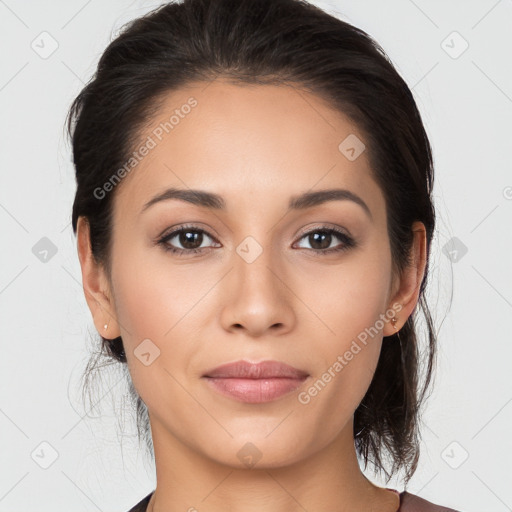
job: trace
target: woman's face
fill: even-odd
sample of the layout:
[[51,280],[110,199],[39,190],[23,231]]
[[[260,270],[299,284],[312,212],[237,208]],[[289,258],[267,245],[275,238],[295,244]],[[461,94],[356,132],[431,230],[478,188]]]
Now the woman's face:
[[[158,114],[142,132],[131,168],[115,191],[112,258],[112,310],[125,345],[129,368],[135,387],[148,407],[155,446],[181,447],[233,467],[258,461],[259,466],[280,466],[298,461],[341,439],[352,439],[352,415],[367,391],[379,357],[383,336],[394,332],[389,321],[394,310],[391,256],[387,231],[385,201],[380,188],[371,176],[364,137],[354,124],[313,95],[287,86],[241,86],[219,81],[199,83],[168,95]],[[278,377],[238,380],[231,374],[214,380],[213,368],[242,360],[251,363],[274,360],[300,370],[294,378]],[[218,195],[216,201],[197,194],[188,201],[164,196],[168,189]],[[337,188],[349,192],[318,201],[300,197]],[[185,225],[185,233],[168,236]]]

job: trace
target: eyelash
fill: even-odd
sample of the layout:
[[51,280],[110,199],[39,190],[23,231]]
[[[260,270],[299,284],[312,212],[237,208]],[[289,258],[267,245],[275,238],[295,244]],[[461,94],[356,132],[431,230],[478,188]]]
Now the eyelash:
[[[327,249],[306,249],[316,253],[319,255],[324,255],[342,252],[352,248],[357,245],[354,239],[342,231],[332,227],[322,226],[323,227],[316,228],[302,235],[299,240],[300,240],[314,233],[333,234],[342,241],[342,245],[338,247]],[[184,232],[193,232],[205,234],[213,240],[218,243],[207,231],[193,226],[183,226],[165,235],[157,241],[157,244],[162,246],[165,251],[178,255],[199,253],[208,248],[184,249],[179,249],[172,246],[167,242],[176,236]]]

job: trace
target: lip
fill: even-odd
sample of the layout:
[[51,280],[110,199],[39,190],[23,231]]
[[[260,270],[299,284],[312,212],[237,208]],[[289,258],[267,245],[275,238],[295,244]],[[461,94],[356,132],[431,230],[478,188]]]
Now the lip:
[[248,403],[261,403],[273,401],[297,389],[307,378],[309,374],[292,366],[276,361],[264,361],[256,363],[242,360],[222,365],[207,371],[203,377],[214,390],[237,401]]

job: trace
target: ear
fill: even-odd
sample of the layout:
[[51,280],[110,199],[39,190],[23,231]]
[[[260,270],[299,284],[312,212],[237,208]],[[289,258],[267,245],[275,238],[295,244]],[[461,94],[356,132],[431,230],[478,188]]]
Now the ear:
[[[98,264],[94,259],[92,254],[90,240],[90,228],[86,217],[80,216],[77,223],[77,246],[82,275],[82,280],[85,297],[90,310],[97,330],[104,338],[113,339],[121,335],[115,313],[115,307],[110,288],[110,284],[105,272],[103,265]],[[108,325],[107,329],[104,328],[105,324]]]
[[[389,307],[397,311],[395,317],[397,321],[394,328],[391,322],[387,322],[383,332],[383,336],[389,336],[394,334],[400,330],[414,310],[418,301],[421,283],[426,269],[427,246],[426,231],[424,224],[416,220],[412,225],[413,237],[413,244],[411,250],[411,263],[398,278],[398,283],[389,303]],[[400,304],[401,310],[397,309]]]

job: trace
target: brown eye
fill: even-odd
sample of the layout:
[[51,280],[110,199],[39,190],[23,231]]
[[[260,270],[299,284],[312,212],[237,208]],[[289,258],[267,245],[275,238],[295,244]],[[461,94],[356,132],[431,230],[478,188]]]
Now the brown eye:
[[186,249],[194,249],[200,247],[203,239],[203,233],[195,231],[191,231],[187,230],[188,231],[182,231],[177,235],[179,243]]
[[311,245],[313,249],[326,249],[330,246],[332,239],[332,234],[325,232],[316,232],[316,233],[308,235],[308,240]]
[[[301,240],[306,239],[310,245],[312,250],[321,254],[327,254],[333,252],[343,251],[355,246],[356,244],[353,238],[352,238],[340,230],[332,228],[319,228],[305,234],[301,238]],[[331,245],[336,238],[337,240],[342,242],[336,246],[331,247]],[[307,247],[301,247],[307,249]]]
[[198,228],[185,226],[175,230],[161,238],[158,242],[159,245],[163,246],[164,250],[179,254],[194,253],[201,252],[212,247],[211,245],[202,246],[204,242],[215,239],[205,231]]

